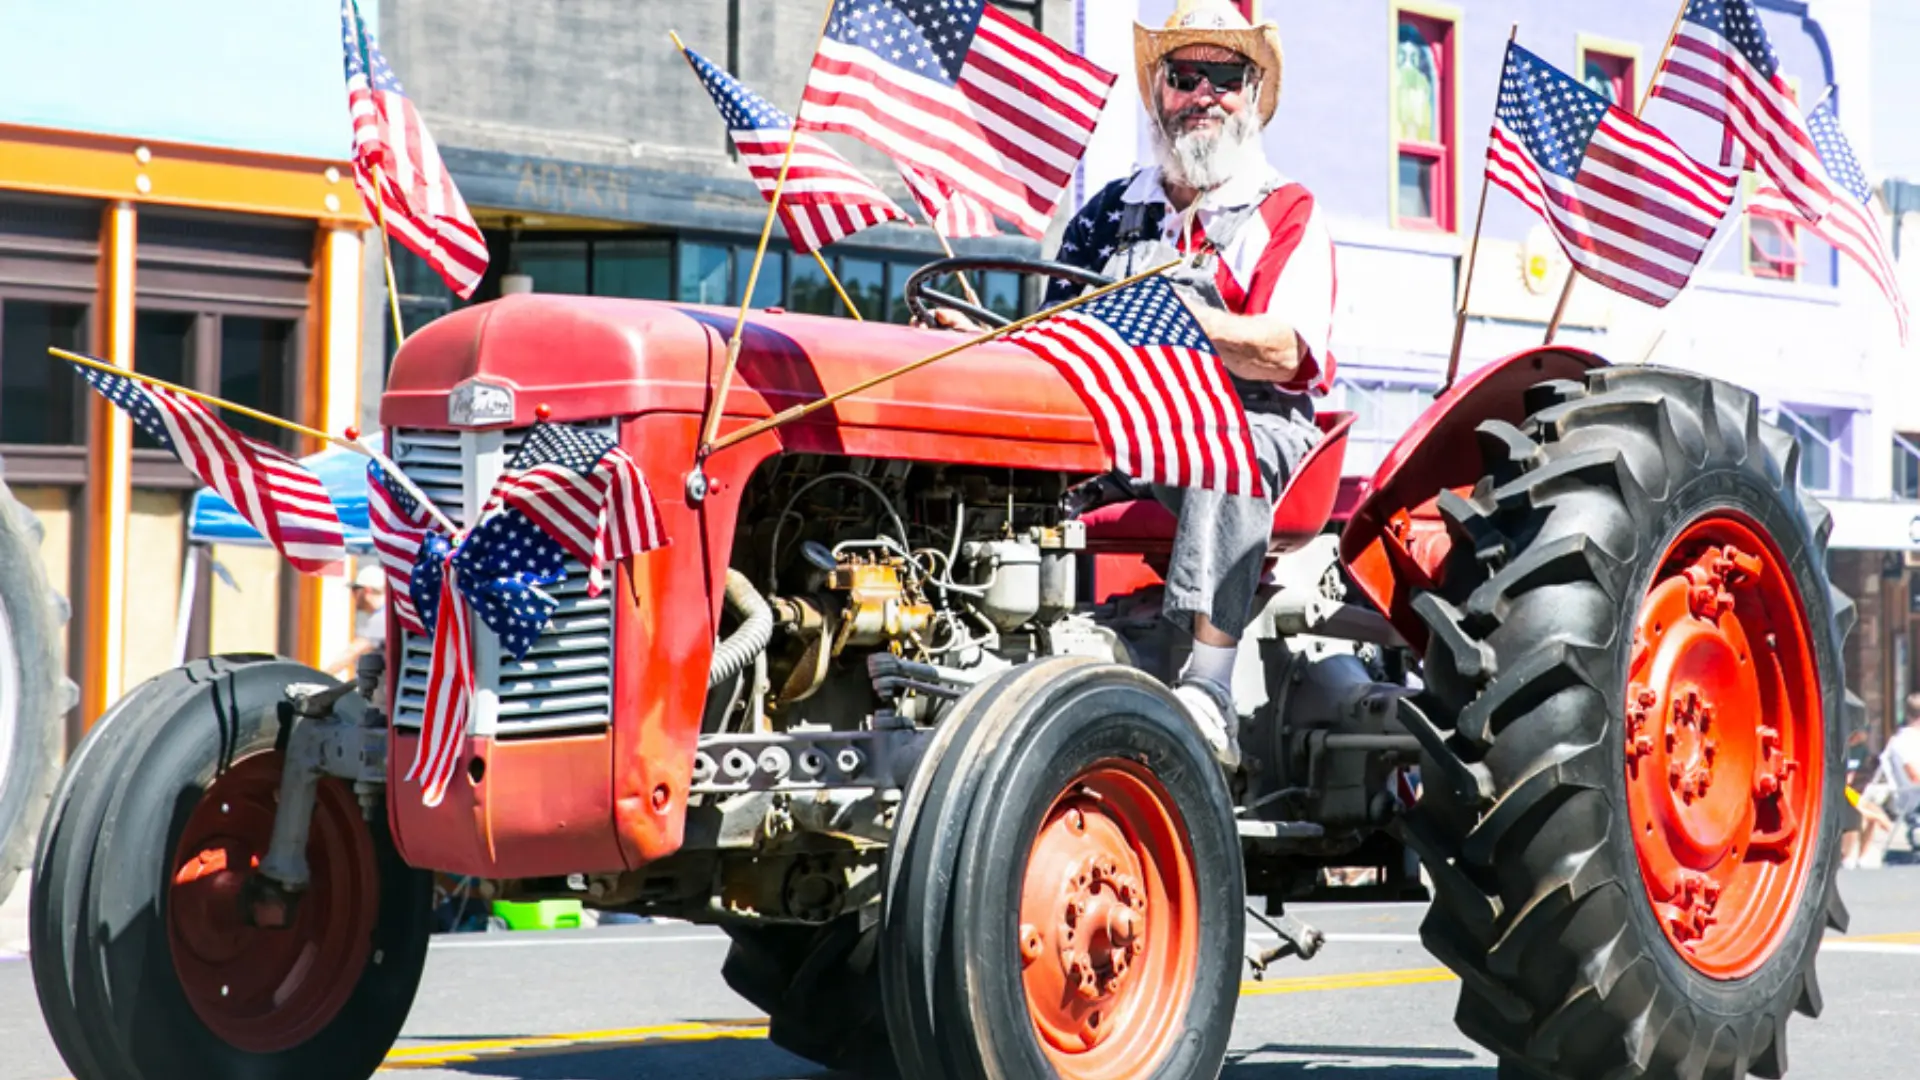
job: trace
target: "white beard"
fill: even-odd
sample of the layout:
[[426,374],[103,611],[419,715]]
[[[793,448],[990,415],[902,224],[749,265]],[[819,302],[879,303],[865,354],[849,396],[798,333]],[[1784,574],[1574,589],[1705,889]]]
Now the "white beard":
[[1167,181],[1204,192],[1220,187],[1233,177],[1256,165],[1262,155],[1257,101],[1249,100],[1247,106],[1230,118],[1217,106],[1209,111],[1224,123],[1217,127],[1172,134],[1173,118],[1158,116],[1151,127],[1156,159]]

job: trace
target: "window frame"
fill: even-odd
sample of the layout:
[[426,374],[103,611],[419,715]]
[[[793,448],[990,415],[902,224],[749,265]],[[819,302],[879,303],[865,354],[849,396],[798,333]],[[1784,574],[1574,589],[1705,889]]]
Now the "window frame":
[[1580,81],[1584,86],[1588,59],[1598,56],[1618,64],[1622,70],[1613,78],[1625,88],[1625,95],[1616,103],[1631,112],[1638,108],[1642,92],[1639,86],[1639,78],[1643,53],[1640,44],[1583,33],[1576,36],[1576,69]]
[[[1899,499],[1920,501],[1920,432],[1902,432],[1898,430],[1891,432],[1891,443],[1892,463],[1890,485],[1892,496]],[[1903,483],[1903,473],[1912,478],[1913,482],[1910,486]]]
[[[1856,422],[1861,415],[1860,409],[1780,401],[1763,411],[1763,417],[1799,442],[1809,438],[1821,443],[1827,454],[1827,475],[1825,484],[1813,484],[1804,474],[1806,459],[1802,453],[1800,484],[1812,495],[1833,498],[1845,498],[1851,495],[1856,473],[1853,442]],[[1810,420],[1815,417],[1826,420],[1830,432],[1824,433],[1814,428]]]
[[[1463,158],[1460,149],[1462,85],[1458,73],[1464,27],[1464,8],[1432,0],[1390,0],[1390,17],[1388,21],[1387,111],[1389,223],[1396,230],[1457,235],[1459,231],[1458,194],[1464,185]],[[1436,102],[1439,142],[1401,141],[1397,128],[1399,39],[1402,25],[1410,21],[1444,30],[1439,34],[1428,33],[1436,56]],[[1400,205],[1400,166],[1403,155],[1426,158],[1434,163],[1434,216],[1421,218],[1402,216]]]
[[[1758,186],[1758,174],[1749,170],[1743,174],[1745,211],[1741,218],[1742,271],[1745,276],[1784,283],[1798,283],[1802,281],[1806,267],[1806,259],[1801,243],[1800,223],[1795,215],[1754,208],[1752,200]],[[1764,221],[1781,231],[1791,257],[1778,260],[1764,255],[1756,259],[1753,224],[1757,220]],[[1796,76],[1786,76],[1788,98],[1797,106],[1800,98],[1800,81]],[[1740,152],[1736,145],[1734,153]]]

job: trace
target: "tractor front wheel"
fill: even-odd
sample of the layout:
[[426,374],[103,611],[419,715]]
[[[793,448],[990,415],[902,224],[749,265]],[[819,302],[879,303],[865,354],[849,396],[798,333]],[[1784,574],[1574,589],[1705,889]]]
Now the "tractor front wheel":
[[34,974],[57,1041],[79,1080],[170,1077],[187,1061],[198,1077],[274,1080],[368,1076],[378,1067],[406,1019],[424,964],[431,927],[431,877],[402,863],[378,809],[368,816],[348,786],[331,778],[320,781],[306,852],[311,878],[283,928],[251,918],[247,886],[267,853],[278,799],[282,756],[292,714],[283,693],[289,683],[328,681],[312,668],[264,657],[221,657],[167,672],[138,689],[93,734],[57,799],[33,884]]
[[1502,1056],[1504,1077],[1737,1079],[1785,1074],[1788,1016],[1821,1010],[1814,966],[1823,930],[1846,923],[1835,883],[1843,817],[1843,748],[1853,708],[1844,687],[1841,648],[1853,611],[1825,574],[1826,512],[1798,489],[1798,449],[1790,437],[1763,422],[1751,393],[1685,373],[1642,367],[1596,370],[1581,382],[1536,386],[1524,426],[1489,421],[1479,428],[1487,475],[1468,497],[1446,491],[1437,502],[1455,540],[1442,587],[1413,604],[1432,632],[1424,666],[1428,692],[1453,725],[1448,747],[1482,778],[1482,796],[1431,783],[1404,825],[1435,881],[1436,900],[1422,931],[1427,945],[1463,977],[1457,1019],[1465,1033]]

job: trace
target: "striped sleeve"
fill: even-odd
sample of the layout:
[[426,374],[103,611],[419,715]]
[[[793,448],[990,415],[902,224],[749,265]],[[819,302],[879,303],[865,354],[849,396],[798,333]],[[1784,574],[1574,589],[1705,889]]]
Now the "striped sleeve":
[[1241,314],[1272,314],[1291,324],[1306,349],[1298,375],[1282,387],[1291,391],[1324,394],[1332,388],[1335,364],[1331,351],[1332,324],[1337,292],[1333,247],[1325,220],[1312,195],[1300,184],[1288,184],[1269,195],[1260,208],[1258,220],[1245,225],[1222,256],[1219,279],[1222,297],[1231,309]]

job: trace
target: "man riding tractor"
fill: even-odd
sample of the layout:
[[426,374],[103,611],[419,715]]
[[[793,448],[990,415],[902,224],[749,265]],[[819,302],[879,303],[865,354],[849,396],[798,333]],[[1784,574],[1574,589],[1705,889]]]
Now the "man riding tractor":
[[[1275,501],[1299,462],[1319,439],[1311,398],[1330,389],[1336,364],[1329,348],[1335,289],[1332,242],[1311,193],[1267,163],[1261,133],[1272,118],[1282,86],[1283,57],[1277,24],[1254,26],[1224,0],[1183,0],[1162,30],[1135,24],[1137,74],[1156,162],[1106,186],[1081,209],[1066,229],[1056,260],[1118,280],[1180,256],[1197,254],[1168,275],[1221,356],[1246,413],[1266,488],[1263,498],[1155,485],[1136,492],[1125,478],[1103,475],[1069,494],[1069,506],[1077,511],[1149,493],[1179,516],[1162,604],[1165,615],[1192,635],[1192,651],[1174,689],[1224,766],[1239,768],[1238,720],[1229,687],[1238,643],[1248,624],[1268,550]],[[1073,283],[1055,278],[1045,302],[1050,306],[1072,299]],[[963,315],[942,308],[934,316],[949,329],[976,329]]]

